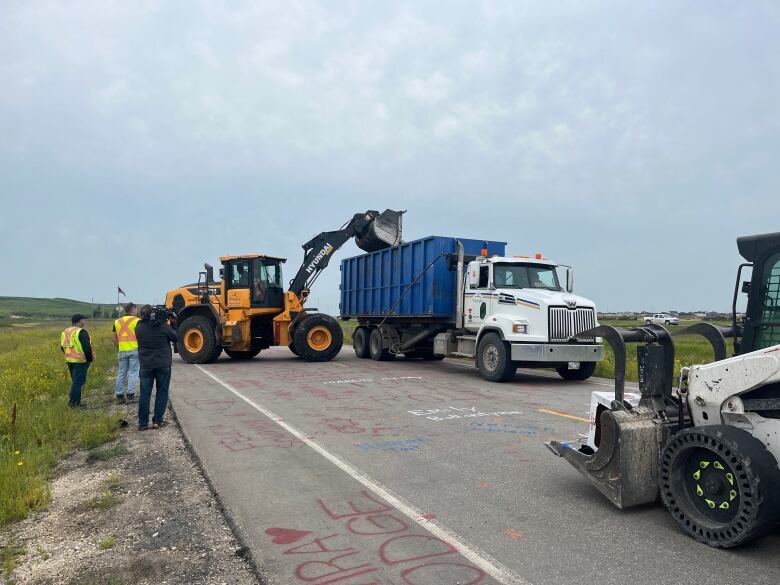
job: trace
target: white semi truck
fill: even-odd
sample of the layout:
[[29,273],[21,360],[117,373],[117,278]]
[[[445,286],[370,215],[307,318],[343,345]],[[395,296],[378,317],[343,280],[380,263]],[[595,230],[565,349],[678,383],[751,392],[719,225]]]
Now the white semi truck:
[[591,376],[597,362],[603,359],[603,349],[598,338],[577,338],[578,334],[598,325],[595,303],[573,293],[573,270],[537,255],[533,257],[505,256],[505,243],[431,236],[390,249],[344,260],[342,264],[341,315],[343,319],[357,319],[358,325],[353,334],[353,346],[358,357],[384,360],[400,354],[408,358],[439,359],[450,356],[473,359],[485,379],[497,382],[511,380],[518,367],[555,368],[564,379],[584,380]]

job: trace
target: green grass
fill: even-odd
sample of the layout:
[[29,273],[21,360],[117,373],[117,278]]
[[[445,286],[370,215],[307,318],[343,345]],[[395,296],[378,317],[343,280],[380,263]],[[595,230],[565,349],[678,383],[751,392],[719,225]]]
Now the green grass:
[[[676,384],[681,367],[712,362],[714,358],[712,347],[707,340],[700,336],[686,336],[674,336],[675,348],[675,358],[674,379]],[[614,356],[610,347],[605,342],[605,359],[597,364],[594,375],[607,378],[614,378]],[[638,382],[638,372],[636,358],[637,343],[627,344],[626,380]],[[602,320],[599,324],[627,328],[642,326],[642,322],[638,320],[634,321],[618,321]],[[677,330],[697,322],[693,321],[681,321],[679,326],[669,326],[668,329],[673,333]],[[734,350],[729,340],[727,340],[727,350],[730,354]],[[712,322],[717,325],[729,325],[724,322]]]
[[[66,318],[76,313],[81,313],[88,316],[92,316],[95,309],[99,309],[103,312],[108,311],[109,316],[115,309],[117,305],[102,303],[89,303],[70,299],[56,298],[12,297],[0,296],[0,315],[6,317],[13,315],[28,317]],[[14,323],[19,321],[5,318],[2,322]]]
[[[71,409],[67,405],[70,380],[59,346],[59,338],[65,322],[26,329],[6,329],[0,336],[0,526],[26,516],[29,510],[45,506],[50,500],[48,480],[55,463],[78,447],[92,449],[116,437],[120,415],[110,415],[100,410]],[[99,403],[101,395],[110,394],[108,375],[115,363],[115,350],[110,339],[110,325],[91,322],[96,327],[90,331],[97,353],[97,362],[90,368],[83,395],[85,403]]]
[[101,550],[107,550],[113,548],[116,542],[116,537],[113,535],[98,543]]
[[105,461],[115,457],[124,455],[130,453],[122,443],[117,443],[111,446],[100,448],[91,449],[86,459],[88,462],[101,461]]
[[119,504],[121,500],[112,490],[105,490],[96,496],[85,502],[80,507],[80,509],[90,511],[94,510],[105,511]]
[[12,536],[4,546],[0,547],[0,562],[2,566],[5,579],[8,580],[16,566],[17,557],[26,555],[28,551],[22,547],[17,546]]

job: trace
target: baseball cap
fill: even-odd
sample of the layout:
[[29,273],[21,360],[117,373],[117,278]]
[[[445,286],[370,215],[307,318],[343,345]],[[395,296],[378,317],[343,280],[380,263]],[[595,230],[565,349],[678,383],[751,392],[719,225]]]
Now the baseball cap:
[[84,315],[80,314],[74,314],[71,319],[72,324],[75,324],[80,321],[87,318]]

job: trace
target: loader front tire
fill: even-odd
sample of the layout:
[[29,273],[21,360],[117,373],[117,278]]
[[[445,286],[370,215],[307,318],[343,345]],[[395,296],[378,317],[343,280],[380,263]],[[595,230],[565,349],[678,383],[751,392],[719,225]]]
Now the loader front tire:
[[477,349],[477,365],[483,378],[489,381],[496,382],[504,382],[512,379],[516,373],[517,367],[511,360],[509,350],[506,343],[502,340],[498,334],[490,332],[484,335],[480,340]]
[[367,327],[359,326],[353,331],[353,348],[357,357],[362,359],[369,358],[369,330]]
[[774,530],[780,520],[780,470],[775,458],[760,441],[743,429],[727,425],[712,425],[685,429],[673,436],[662,450],[659,471],[659,481],[662,500],[683,531],[698,541],[713,547],[729,548],[744,544],[759,538]]
[[343,332],[337,320],[328,315],[318,313],[307,316],[296,328],[294,334],[294,345],[300,357],[309,362],[318,362],[329,361],[339,353],[343,344]]
[[217,342],[214,321],[206,317],[197,315],[185,319],[177,328],[178,341],[177,346],[178,352],[186,363],[199,364],[215,362],[223,350]]
[[564,380],[573,381],[582,381],[586,380],[592,376],[595,370],[596,364],[595,362],[582,362],[579,369],[574,370],[570,370],[565,366],[555,369]]

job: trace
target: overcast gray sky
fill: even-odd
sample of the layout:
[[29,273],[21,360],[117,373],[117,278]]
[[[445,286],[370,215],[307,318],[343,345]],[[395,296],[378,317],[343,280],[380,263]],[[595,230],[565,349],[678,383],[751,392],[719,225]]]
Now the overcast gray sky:
[[[406,208],[405,240],[433,234],[508,241],[510,254],[542,253],[576,267],[578,293],[594,299],[602,310],[726,309],[729,305],[738,258],[736,236],[780,230],[780,34],[780,5],[776,2],[259,2],[58,2],[0,1],[0,180],[2,244],[0,294],[113,300],[117,283],[138,301],[163,301],[165,290],[193,280],[205,260],[215,265],[220,254],[256,251],[287,256],[286,279],[301,263],[300,245],[318,231],[335,229],[357,211]],[[339,269],[335,260],[311,295],[320,309],[337,312]],[[338,253],[337,260],[359,252],[351,242]]]

